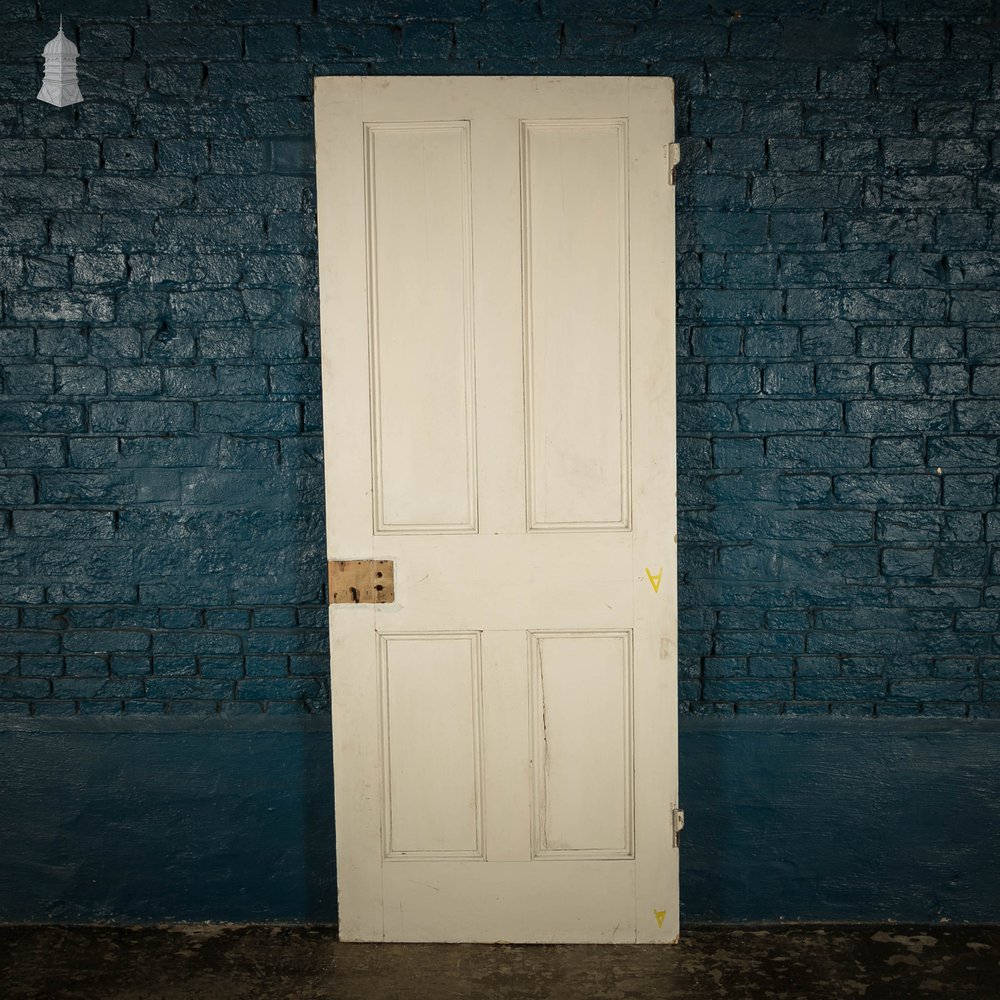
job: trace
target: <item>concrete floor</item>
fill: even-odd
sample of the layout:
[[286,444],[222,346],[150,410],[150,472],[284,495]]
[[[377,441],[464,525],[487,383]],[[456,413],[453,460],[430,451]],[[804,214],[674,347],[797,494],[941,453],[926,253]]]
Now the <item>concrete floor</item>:
[[340,944],[332,928],[199,926],[142,928],[48,927],[0,927],[0,995],[5,1000],[202,1000],[387,1000],[406,997],[438,1000],[535,1000],[539,998],[666,998],[684,1000],[727,998],[913,1000],[920,997],[1000,999],[1000,927],[914,927],[893,925],[882,927],[687,928],[679,947]]

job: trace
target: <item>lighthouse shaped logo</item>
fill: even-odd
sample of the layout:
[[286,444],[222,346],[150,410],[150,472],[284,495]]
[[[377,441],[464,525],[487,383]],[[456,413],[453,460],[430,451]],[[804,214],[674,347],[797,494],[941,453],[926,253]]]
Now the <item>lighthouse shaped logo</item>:
[[78,103],[84,100],[79,88],[76,66],[78,55],[77,46],[64,35],[61,17],[59,33],[45,45],[43,52],[45,63],[43,83],[37,96],[39,100],[61,107]]

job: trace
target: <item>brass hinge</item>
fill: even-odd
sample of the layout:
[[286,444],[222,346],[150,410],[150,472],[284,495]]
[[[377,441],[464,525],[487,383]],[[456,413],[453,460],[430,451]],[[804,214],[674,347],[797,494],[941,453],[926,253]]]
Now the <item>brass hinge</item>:
[[348,560],[344,561],[330,560],[328,566],[329,604],[371,604],[390,603],[394,601],[393,561],[387,560]]
[[683,810],[678,806],[674,806],[672,810],[672,821],[673,845],[676,849],[679,845],[679,835],[684,826],[685,819]]

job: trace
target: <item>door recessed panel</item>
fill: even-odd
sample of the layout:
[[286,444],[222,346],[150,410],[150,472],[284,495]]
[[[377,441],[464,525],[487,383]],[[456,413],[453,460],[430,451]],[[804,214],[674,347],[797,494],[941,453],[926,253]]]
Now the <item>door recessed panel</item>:
[[528,525],[533,530],[622,530],[630,525],[630,477],[627,134],[624,121],[573,121],[523,122],[521,131],[525,354],[527,411],[527,457]]
[[630,632],[536,632],[528,634],[531,675],[533,829],[532,852],[536,858],[629,858],[633,850],[632,656]]
[[480,636],[474,633],[383,634],[379,637],[382,698],[384,853],[385,858],[474,858],[483,856]]
[[467,122],[401,124],[384,123],[366,125],[366,186],[369,268],[369,307],[373,418],[374,518],[377,532],[475,531],[477,522],[472,286],[471,200],[469,126]]

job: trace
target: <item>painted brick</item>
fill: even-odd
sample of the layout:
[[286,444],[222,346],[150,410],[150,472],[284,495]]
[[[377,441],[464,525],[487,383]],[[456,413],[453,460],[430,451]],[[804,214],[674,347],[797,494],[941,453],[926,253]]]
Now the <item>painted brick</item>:
[[799,284],[813,287],[826,285],[842,287],[846,284],[881,284],[889,278],[889,258],[883,251],[857,251],[846,253],[826,252],[806,253],[785,252],[781,256],[781,274],[788,284]]
[[216,632],[187,631],[179,632],[164,632],[155,633],[152,640],[153,654],[174,653],[219,654],[234,654],[241,652],[241,641],[238,635]]
[[101,146],[103,164],[108,170],[129,172],[134,171],[149,172],[153,170],[154,164],[153,141],[146,139],[106,139]]
[[[824,213],[813,210],[807,211],[794,211],[772,210],[769,214],[769,234],[771,242],[776,245],[784,245],[798,249],[820,244],[823,238],[824,224]],[[828,314],[822,318],[830,318]]]
[[190,698],[211,700],[224,699],[231,699],[233,694],[233,685],[231,681],[205,678],[154,678],[145,680],[145,695],[150,698],[171,701]]
[[972,372],[972,392],[977,395],[1000,396],[1000,365],[979,365]]
[[107,374],[103,369],[95,367],[74,365],[65,367],[57,367],[55,371],[55,389],[57,393],[76,395],[105,395],[107,391]]
[[123,677],[142,676],[148,675],[152,668],[152,660],[148,657],[131,654],[113,654],[110,659],[110,668],[112,674]]
[[888,576],[928,577],[933,573],[934,557],[934,549],[884,549],[881,558],[881,571]]
[[903,426],[910,430],[939,431],[949,430],[951,411],[949,404],[934,402],[898,402],[857,401],[846,403],[846,423],[849,431],[868,431],[891,433]]
[[1000,317],[1000,309],[992,293],[983,291],[961,290],[951,292],[951,309],[950,318],[956,322],[996,322]]
[[832,498],[832,487],[830,477],[811,475],[813,476],[788,476],[780,480],[778,490],[778,499],[783,502],[795,504],[816,504],[830,502]]
[[744,338],[744,353],[749,356],[774,358],[794,355],[798,351],[799,337],[797,328],[766,325],[747,329]]
[[834,656],[808,655],[795,656],[795,672],[798,677],[836,677],[840,671],[840,661]]
[[[210,713],[236,695],[231,682],[309,681],[326,675],[323,655],[292,652],[289,677],[242,678],[251,617],[240,598],[275,593],[290,603],[255,643],[322,629],[326,617],[295,618],[297,557],[284,570],[250,558],[234,561],[224,538],[274,536],[322,565],[313,527],[291,526],[299,511],[319,512],[316,272],[310,81],[315,72],[514,72],[565,65],[575,72],[666,72],[679,78],[678,132],[684,150],[679,197],[681,395],[681,505],[712,503],[718,510],[682,510],[684,628],[697,649],[736,633],[816,634],[800,606],[842,609],[886,644],[919,647],[896,661],[877,652],[848,659],[918,683],[992,635],[969,625],[1000,597],[986,576],[985,523],[996,541],[997,379],[998,185],[987,173],[1000,117],[989,89],[996,42],[972,0],[886,0],[879,20],[838,3],[822,19],[808,6],[779,11],[745,8],[730,21],[689,4],[661,20],[648,2],[523,5],[454,0],[408,9],[390,24],[357,5],[230,3],[196,15],[178,0],[126,7],[102,0],[87,8],[86,80],[103,84],[72,122],[34,103],[0,105],[5,206],[0,222],[0,366],[8,376],[0,459],[12,499],[26,499],[31,477],[60,508],[19,510],[0,524],[21,547],[16,566],[53,567],[70,555],[59,539],[97,538],[109,551],[130,538],[170,537],[171,578],[102,580],[78,574],[117,564],[99,549],[73,557],[75,579],[11,587],[25,598],[91,600],[70,630],[187,634],[177,622],[213,609],[198,633],[236,637],[234,652],[157,651],[159,679],[224,681],[229,694],[179,688],[169,697],[121,691],[126,711]],[[853,667],[819,651],[798,656],[797,675],[839,682],[828,689],[769,689],[792,678],[791,654],[771,651],[738,657],[742,690],[701,691],[700,659],[685,680],[692,710],[870,713],[879,691],[850,685]],[[324,682],[315,688],[245,688],[235,710],[259,713],[265,700],[296,713],[326,703]],[[936,585],[876,586],[863,575],[907,568],[888,553],[931,552]],[[946,713],[966,707],[939,694],[892,696],[892,711]],[[8,83],[34,77],[16,28],[9,35]],[[69,710],[119,706],[85,697],[94,676],[62,693]],[[118,653],[124,679],[149,675],[146,650]],[[219,521],[238,498],[267,519]],[[165,560],[166,544],[136,558],[144,573]],[[250,652],[260,665],[286,663],[287,650]],[[847,619],[835,632],[841,651],[859,634]],[[186,501],[196,500],[205,521],[181,512],[181,469]],[[135,506],[153,499],[162,507],[159,521]],[[182,609],[159,625],[157,601]],[[292,500],[284,468],[304,478]],[[918,618],[862,619],[868,609]],[[216,557],[231,560],[229,572],[205,571]],[[60,712],[59,694],[41,700]]]
[[108,673],[108,657],[104,655],[89,655],[69,654],[64,657],[66,675],[76,677],[106,677]]
[[111,538],[114,532],[114,515],[110,512],[74,510],[17,510],[13,516],[15,533],[24,537],[81,539],[86,538]]
[[0,149],[0,169],[5,175],[38,173],[42,171],[44,162],[44,143],[39,139],[18,140],[7,139]]
[[692,334],[692,346],[695,353],[700,356],[707,357],[718,357],[737,356],[740,352],[740,330],[736,327],[714,327],[697,328]]
[[[878,141],[874,139],[845,139],[830,137],[822,137],[822,160],[824,168],[839,171],[859,171],[867,173],[874,173],[879,165],[881,153]],[[866,89],[871,86],[871,77],[866,72],[863,85]],[[822,70],[821,72],[821,88],[822,84]]]
[[746,321],[772,320],[780,317],[782,310],[781,296],[777,291],[752,289],[745,290],[723,289],[704,289],[697,292],[679,292],[680,309],[684,312],[691,310],[693,314],[702,319],[729,321],[735,320]]
[[728,99],[704,100],[699,99],[692,102],[691,109],[691,134],[709,136],[731,134],[739,131],[742,123],[743,109],[739,101]]
[[73,285],[111,285],[120,283],[124,280],[126,273],[126,262],[124,254],[79,254],[74,257],[73,274]]
[[872,389],[877,395],[884,396],[919,397],[925,394],[927,387],[927,377],[926,370],[913,365],[891,364],[875,364],[872,369]]
[[61,289],[69,287],[70,282],[69,259],[66,255],[47,254],[24,257],[24,277],[23,284],[30,288],[56,288]]
[[[108,328],[93,329],[89,338],[89,349],[96,358],[112,358],[119,360],[124,357],[138,358],[141,352],[141,339],[138,331],[119,328]],[[84,335],[82,341],[83,354],[87,352],[88,340]],[[59,349],[54,353],[63,354],[63,350]]]
[[33,356],[35,349],[35,338],[32,328],[22,328],[0,330],[0,348],[7,359]]
[[811,395],[813,390],[813,365],[809,363],[785,363],[766,365],[764,372],[764,393],[774,395]]
[[32,504],[35,500],[35,481],[31,475],[0,475],[0,504],[9,505]]
[[840,430],[842,425],[841,408],[838,403],[831,401],[753,401],[741,402],[737,408],[741,430],[753,431],[776,432],[795,430]]
[[[711,245],[756,247],[766,239],[769,221],[767,213],[759,212],[701,212],[695,211],[687,222],[691,230],[689,241],[699,245]],[[678,241],[680,246],[685,246],[685,225],[683,221],[679,225]]]
[[47,698],[51,689],[51,683],[48,679],[36,678],[17,678],[0,676],[0,698],[25,699]]
[[298,406],[293,403],[270,403],[248,404],[232,402],[207,402],[198,404],[200,428],[205,431],[219,431],[231,433],[267,433],[295,431],[301,426]]
[[[783,656],[768,655],[764,656],[749,656],[749,669],[751,676],[790,676],[794,673],[795,665],[795,658],[791,656]],[[804,621],[794,623],[798,627],[806,628],[808,623]],[[769,622],[772,616],[768,615]]]
[[753,702],[791,699],[793,695],[793,683],[790,679],[760,678],[748,678],[746,679],[706,679],[703,688],[703,698],[708,701],[740,702],[745,701]]
[[706,391],[706,366],[698,364],[688,364],[681,364],[677,370],[677,391],[679,396],[694,397],[704,395]]
[[897,168],[903,167],[928,166],[933,160],[935,144],[932,139],[923,137],[891,137],[884,139],[881,143],[884,161],[888,167]]
[[57,467],[64,465],[65,461],[61,438],[54,437],[8,436],[0,440],[0,467],[5,469]]
[[917,125],[918,131],[930,134],[947,136],[970,131],[973,125],[974,108],[969,102],[951,101],[928,101],[917,108]]
[[833,485],[838,501],[851,504],[909,504],[932,505],[938,502],[940,494],[940,480],[932,474],[918,475],[881,474],[877,475],[848,475],[836,477]]
[[[739,173],[744,173],[749,170],[762,170],[765,165],[765,144],[759,137],[720,137],[712,140],[710,150],[711,168],[716,171]],[[689,162],[698,156],[693,152],[685,158],[685,150],[682,149],[682,162]]]
[[139,631],[113,630],[84,630],[72,630],[63,638],[63,647],[66,652],[83,653],[92,652],[96,653],[113,652],[138,652],[148,649],[150,645],[150,638],[147,633]]
[[300,701],[304,699],[316,699],[321,693],[321,684],[314,678],[292,678],[281,678],[248,679],[238,682],[238,692],[241,699],[276,701]]
[[902,100],[848,100],[833,99],[820,103],[806,105],[804,116],[805,133],[843,137],[857,136],[866,139],[874,135],[908,135],[912,127],[912,112],[907,102]]
[[891,692],[893,696],[921,700],[964,701],[979,701],[979,691],[978,684],[959,679],[914,680],[905,679],[891,682]]
[[201,675],[206,678],[222,680],[223,679],[234,680],[244,676],[244,668],[242,656],[199,656],[198,661]]
[[[158,326],[144,325],[141,329],[142,351],[148,361],[173,362],[186,360],[194,356],[195,344],[193,330],[175,327],[162,323]],[[153,310],[162,310],[165,297],[152,298]]]
[[678,431],[726,431],[734,429],[734,416],[729,406],[723,403],[696,403],[682,399],[678,404]]
[[203,141],[180,139],[168,139],[157,142],[157,167],[166,174],[194,175],[207,172],[209,162],[208,143]]
[[80,406],[72,404],[48,404],[31,402],[6,403],[0,411],[0,430],[17,433],[32,433],[69,432],[83,429],[83,412]]
[[974,401],[958,401],[955,406],[958,429],[965,431],[984,431],[990,433],[997,433],[1000,429],[1000,412],[995,401],[976,400]]
[[891,593],[893,606],[917,608],[965,608],[978,606],[981,596],[980,591],[971,587],[916,587],[912,588],[894,587]]
[[928,388],[931,395],[965,395],[969,393],[970,375],[968,367],[964,365],[929,365],[928,370]]
[[[935,571],[939,577],[952,577],[975,578],[983,575],[986,564],[987,551],[984,547],[976,546],[960,546],[954,545],[941,548],[936,552]],[[994,566],[991,571],[996,575]],[[956,621],[956,629],[960,627]]]
[[980,508],[993,506],[995,499],[995,484],[993,475],[982,474],[976,475],[949,475],[944,476],[944,505],[949,506]]
[[1000,444],[996,438],[985,436],[962,435],[964,436],[934,437],[928,438],[928,464],[954,470],[971,467],[985,467],[992,468],[996,466]]
[[152,660],[154,673],[159,677],[170,677],[195,676],[198,671],[196,656],[190,655],[166,655],[158,654]]
[[298,54],[298,32],[295,25],[272,23],[263,25],[249,25],[244,28],[243,33],[244,46],[247,59],[256,61],[289,60],[296,58]]
[[131,366],[122,368],[112,368],[107,371],[107,378],[110,391],[114,396],[142,396],[159,395],[163,387],[163,382],[160,368]]
[[933,241],[934,217],[928,213],[910,212],[869,212],[861,214],[832,213],[832,226],[839,240],[845,245],[869,245],[884,246],[887,239],[895,247],[918,249]]
[[239,59],[241,52],[241,44],[238,30],[234,28],[222,28],[217,25],[210,26],[181,25],[139,24],[135,30],[135,51],[148,58],[177,58],[180,54],[186,59]]
[[988,361],[1000,356],[1000,330],[988,328],[970,328],[967,333],[967,351],[969,359]]
[[264,244],[264,232],[263,215],[251,211],[247,212],[172,214],[163,221],[159,228],[161,244],[167,248],[175,248],[187,251],[194,249],[213,249],[249,247],[258,248]]
[[[48,607],[44,608],[23,608],[20,615],[21,624],[28,628],[35,628],[59,630],[64,629],[68,626],[68,618],[65,609]],[[5,626],[17,626],[16,613],[13,621],[9,620],[5,622]]]
[[921,437],[891,437],[875,439],[872,446],[872,466],[882,468],[907,468],[922,467],[924,463],[924,443]]
[[887,684],[881,680],[865,680],[842,678],[803,678],[795,680],[795,697],[799,699],[837,702],[852,701],[872,701],[886,697]]
[[7,302],[8,313],[12,319],[37,323],[54,322],[107,322],[114,318],[114,304],[110,296],[77,292],[56,291],[27,294],[23,292],[10,295]]
[[708,391],[713,394],[731,395],[743,395],[759,393],[761,384],[761,369],[755,365],[737,364],[717,365],[708,365]]
[[786,468],[860,468],[868,465],[870,448],[868,440],[838,437],[802,436],[780,436],[769,437],[767,444],[767,460],[769,465]]
[[39,397],[49,395],[53,392],[54,371],[53,366],[46,364],[6,365],[2,370],[3,385],[7,396],[16,396]]
[[176,402],[130,401],[113,403],[96,402],[90,407],[93,430],[126,433],[160,432],[166,429],[172,432],[191,430],[194,425],[194,409],[191,404]]
[[765,466],[764,445],[763,439],[757,438],[716,438],[713,446],[714,464],[716,468],[730,469],[743,468],[757,468]]
[[[64,671],[64,662],[62,656],[48,656],[24,654],[20,658],[20,673],[22,677],[46,677],[50,678],[62,676]],[[7,675],[12,675],[17,668],[18,658],[10,657],[4,659],[5,666],[2,672]]]
[[838,364],[818,364],[816,368],[816,391],[822,396],[833,396],[840,399],[846,396],[863,396],[867,394],[871,380],[871,369],[866,365]]

